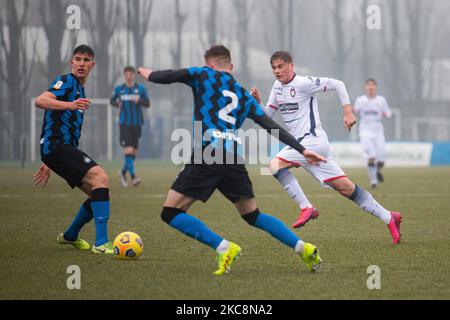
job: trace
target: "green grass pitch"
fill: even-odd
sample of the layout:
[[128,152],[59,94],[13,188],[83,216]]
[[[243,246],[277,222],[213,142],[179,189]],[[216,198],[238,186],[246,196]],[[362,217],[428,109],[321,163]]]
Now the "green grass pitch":
[[[120,261],[111,256],[100,256],[59,245],[56,241],[57,234],[65,229],[85,198],[79,191],[73,191],[58,177],[53,175],[46,190],[32,186],[32,175],[36,167],[20,170],[16,164],[0,164],[0,244],[0,299],[450,299],[450,168],[409,168],[385,170],[386,182],[373,192],[377,200],[388,208],[401,211],[404,216],[401,245],[393,246],[386,226],[331,190],[321,188],[304,170],[296,169],[295,173],[312,201],[321,211],[320,219],[310,222],[298,232],[301,238],[318,246],[324,263],[319,273],[310,274],[293,251],[261,231],[247,225],[223,196],[216,192],[207,204],[197,203],[189,211],[227,239],[237,242],[243,248],[243,255],[235,264],[232,273],[218,278],[211,273],[215,270],[215,253],[209,248],[177,232],[162,222],[160,215],[163,200],[180,167],[162,164],[137,161],[137,171],[144,183],[137,188],[120,188],[118,180],[119,163],[104,165],[111,177],[111,205],[110,234],[112,238],[120,232],[128,230],[137,232],[144,239],[144,254],[136,261]],[[295,205],[272,177],[259,175],[258,167],[249,167],[260,211],[271,213],[290,225],[299,213]],[[81,269],[81,290],[69,290],[66,286],[68,265],[78,265]],[[366,283],[369,276],[366,271],[369,265],[378,265],[381,269],[381,290],[368,290]],[[365,169],[347,169],[347,174],[356,182],[367,188],[368,184]],[[94,239],[94,227],[91,223],[82,232],[81,236],[90,242]]]

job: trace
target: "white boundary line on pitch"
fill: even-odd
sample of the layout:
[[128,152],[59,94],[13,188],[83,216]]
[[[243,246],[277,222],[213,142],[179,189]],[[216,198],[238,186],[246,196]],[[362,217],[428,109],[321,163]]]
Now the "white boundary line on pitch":
[[[378,195],[378,197],[425,197],[429,198],[436,197],[449,197],[450,193],[392,193],[390,194],[386,194]],[[120,194],[120,193],[113,196],[115,198],[164,198],[168,195],[164,194],[132,195],[126,194],[128,195]],[[37,198],[43,198],[42,195],[16,194],[0,194],[0,198],[28,198],[32,197]],[[256,198],[283,198],[286,196],[283,194],[260,194],[256,193]],[[310,195],[311,197],[318,198],[331,198],[339,196],[335,193],[333,194]],[[51,198],[68,198],[71,194],[52,194],[48,196]]]

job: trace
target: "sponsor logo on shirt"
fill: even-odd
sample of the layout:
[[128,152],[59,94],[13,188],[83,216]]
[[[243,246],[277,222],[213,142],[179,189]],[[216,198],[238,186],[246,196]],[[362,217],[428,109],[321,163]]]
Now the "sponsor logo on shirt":
[[63,81],[58,81],[53,87],[55,90],[59,90],[63,84]]
[[299,107],[297,103],[287,103],[283,104],[280,104],[279,106],[279,110],[283,113],[291,113],[295,112],[299,110]]
[[125,94],[121,95],[121,101],[135,101],[138,97],[139,99],[139,95],[135,94]]

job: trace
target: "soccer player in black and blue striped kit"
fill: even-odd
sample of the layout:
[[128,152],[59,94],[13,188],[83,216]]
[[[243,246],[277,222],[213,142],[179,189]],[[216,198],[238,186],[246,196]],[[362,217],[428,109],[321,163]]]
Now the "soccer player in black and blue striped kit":
[[[149,69],[139,68],[138,73],[151,82],[163,84],[178,82],[184,83],[192,88],[195,102],[193,120],[201,122],[203,136],[199,151],[202,155],[204,150],[211,149],[224,157],[212,163],[202,157],[199,161],[195,156],[198,150],[194,147],[192,161],[183,168],[170,189],[161,214],[162,219],[173,228],[209,246],[218,253],[218,268],[213,274],[220,275],[229,272],[233,263],[242,250],[237,244],[227,240],[210,230],[202,221],[187,213],[191,205],[197,200],[206,202],[216,189],[234,204],[244,220],[251,225],[265,231],[294,250],[306,264],[310,271],[316,271],[320,266],[321,261],[316,247],[309,243],[305,243],[280,220],[259,210],[256,203],[251,182],[244,164],[236,163],[237,138],[231,133],[241,127],[246,118],[250,118],[268,131],[279,130],[279,139],[301,153],[312,163],[323,161],[323,157],[304,148],[285,130],[281,128],[267,116],[256,101],[234,78],[231,74],[233,67],[229,50],[220,44],[210,48],[204,55],[206,67],[196,67],[178,70],[153,71]],[[226,157],[226,163],[221,162]],[[229,158],[234,160],[231,164]]]
[[119,121],[120,137],[120,143],[123,148],[125,160],[123,168],[119,173],[122,186],[126,187],[128,185],[126,177],[127,171],[130,175],[133,186],[138,186],[142,180],[135,175],[134,161],[137,155],[139,142],[142,130],[141,129],[144,122],[142,107],[150,108],[150,100],[146,88],[141,84],[135,82],[135,69],[128,65],[124,70],[125,83],[118,86],[114,90],[113,94],[110,99],[110,104],[120,109]]
[[[60,244],[70,244],[81,250],[91,249],[92,253],[113,254],[113,245],[108,239],[108,231],[107,224],[110,213],[109,190],[109,179],[105,171],[89,156],[78,148],[84,116],[90,105],[90,100],[86,98],[84,86],[91,71],[95,66],[94,51],[88,45],[80,45],[74,50],[71,61],[71,73],[66,75],[58,76],[52,83],[47,90],[36,99],[35,106],[45,110],[40,143],[41,158],[43,163],[33,178],[35,185],[46,186],[52,170],[68,182],[71,188],[77,187],[89,197],[81,206],[78,213],[66,231],[58,235],[57,240]],[[92,249],[88,242],[79,237],[80,231],[90,220],[94,220],[96,231],[96,239]]]

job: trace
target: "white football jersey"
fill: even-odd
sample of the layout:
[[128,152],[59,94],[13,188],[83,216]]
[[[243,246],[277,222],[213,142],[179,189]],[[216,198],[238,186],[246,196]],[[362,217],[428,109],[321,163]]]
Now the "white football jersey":
[[378,95],[373,98],[364,95],[357,98],[354,106],[355,112],[359,117],[359,135],[384,135],[384,130],[382,122],[383,117],[391,117],[391,112],[388,105],[386,99],[382,96]]
[[350,100],[347,91],[343,82],[335,79],[314,77],[307,77],[295,75],[292,81],[287,84],[282,84],[280,81],[276,80],[265,108],[265,112],[269,117],[273,117],[273,115],[278,109],[281,113],[284,123],[288,130],[295,138],[299,139],[309,135],[324,137],[326,138],[326,134],[322,127],[318,109],[318,103],[315,94],[318,92],[323,92],[336,90],[341,101],[342,105],[350,104]]

